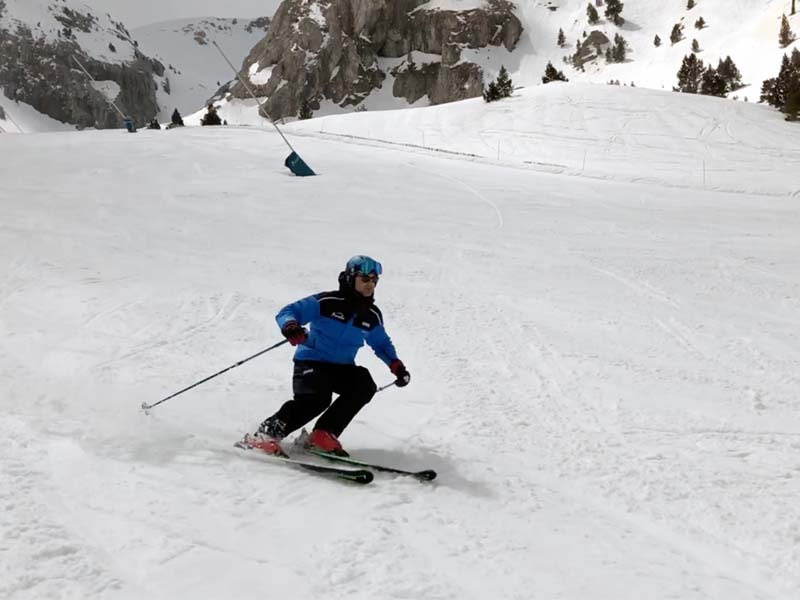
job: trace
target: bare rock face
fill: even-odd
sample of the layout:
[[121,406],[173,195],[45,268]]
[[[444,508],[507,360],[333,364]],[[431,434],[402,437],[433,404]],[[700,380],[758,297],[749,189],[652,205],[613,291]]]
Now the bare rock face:
[[[284,0],[274,16],[266,37],[255,46],[244,62],[242,77],[249,78],[250,86],[259,97],[267,97],[264,107],[265,113],[272,119],[296,115],[305,99],[314,110],[325,99],[344,107],[359,104],[373,91],[381,86],[389,73],[394,76],[393,95],[413,102],[425,96],[435,104],[481,95],[483,74],[479,65],[461,61],[461,49],[503,45],[509,51],[514,48],[522,32],[522,25],[513,12],[514,5],[506,0],[486,0],[481,8],[464,11],[440,10],[425,10],[426,0]],[[410,60],[388,60],[410,56],[415,52],[437,56],[418,66]],[[247,98],[247,91],[239,84],[232,88],[234,97]]]
[[611,43],[609,39],[601,30],[593,30],[583,42],[580,49],[573,55],[572,64],[578,68],[582,67],[585,63],[594,60],[603,54],[604,49]]
[[[55,34],[40,23],[30,24],[8,18],[0,20],[0,85],[9,99],[25,102],[40,112],[62,122],[74,124],[80,127],[113,128],[122,127],[122,118],[108,102],[101,88],[118,90],[112,99],[124,113],[134,118],[137,123],[146,123],[158,113],[153,74],[164,75],[164,65],[140,53],[125,28],[117,22],[111,30],[95,16],[72,9],[60,3],[53,3],[44,14],[59,26]],[[74,59],[81,62],[90,74],[103,85],[95,86],[79,69]],[[80,40],[90,40],[95,47],[93,57],[81,45]],[[102,50],[117,60],[103,60],[97,57],[97,46],[102,44]],[[0,17],[4,17],[3,12],[9,9],[0,5]]]

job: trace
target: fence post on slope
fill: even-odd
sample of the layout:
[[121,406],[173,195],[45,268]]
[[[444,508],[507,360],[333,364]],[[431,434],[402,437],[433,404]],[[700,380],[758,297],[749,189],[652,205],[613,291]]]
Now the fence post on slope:
[[[297,176],[312,176],[316,174],[303,160],[294,149],[275,122],[268,118],[270,122],[275,128],[291,151],[290,155],[285,160],[285,166]],[[257,98],[252,90],[240,76],[238,71],[219,46],[216,41],[212,41],[213,44],[234,72],[236,77],[250,95],[257,103],[260,115],[263,103]]]

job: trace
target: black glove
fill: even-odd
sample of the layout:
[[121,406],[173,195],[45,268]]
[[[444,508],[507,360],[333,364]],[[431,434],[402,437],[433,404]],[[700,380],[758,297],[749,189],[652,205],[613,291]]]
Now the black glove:
[[300,344],[304,344],[308,337],[306,330],[295,321],[289,321],[284,326],[280,332],[285,336],[292,346],[296,346]]
[[398,387],[404,387],[410,383],[410,374],[404,365],[399,359],[394,361],[390,365],[390,370],[396,377],[395,385]]

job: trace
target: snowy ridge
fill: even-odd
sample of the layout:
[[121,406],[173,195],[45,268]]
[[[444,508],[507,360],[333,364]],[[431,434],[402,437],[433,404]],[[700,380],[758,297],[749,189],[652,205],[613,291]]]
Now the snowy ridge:
[[[282,167],[288,148],[272,129],[213,127],[138,132],[102,131],[0,137],[0,257],[0,540],[0,598],[28,600],[53,597],[264,600],[264,593],[301,600],[437,599],[794,600],[800,589],[800,479],[797,374],[800,370],[800,214],[796,197],[715,192],[682,186],[688,174],[677,165],[670,181],[667,166],[679,153],[660,154],[662,186],[517,169],[514,154],[493,162],[444,158],[409,148],[366,146],[306,135],[301,122],[286,131],[319,177],[296,179]],[[141,401],[153,402],[281,339],[272,317],[286,302],[333,286],[346,258],[365,251],[385,265],[377,293],[388,329],[413,377],[410,387],[380,392],[341,437],[353,456],[410,469],[435,468],[440,477],[430,485],[382,475],[360,489],[242,457],[230,445],[290,396],[291,355],[286,345],[142,415]],[[606,109],[580,137],[589,156],[610,152],[612,173],[649,174],[654,164],[642,141],[626,155],[614,147],[614,137],[686,141],[712,99],[603,86],[553,85],[511,99],[539,110],[536,93],[551,94],[542,122],[579,122],[587,96],[599,95]],[[778,190],[796,187],[796,171],[783,160],[760,164],[762,138],[780,117],[763,108],[729,102],[731,131],[759,143],[727,146],[725,124],[707,135],[708,151],[745,168],[747,153]],[[438,122],[454,150],[470,153],[503,104],[468,103],[381,115],[397,130]],[[324,120],[346,132],[383,121],[368,113]],[[358,356],[380,385],[392,380],[385,366],[366,349]],[[649,106],[654,113],[604,134],[603,127],[631,118],[633,104]],[[550,146],[541,135],[525,149],[553,153],[569,136]],[[686,113],[693,115],[685,126],[656,116]]]

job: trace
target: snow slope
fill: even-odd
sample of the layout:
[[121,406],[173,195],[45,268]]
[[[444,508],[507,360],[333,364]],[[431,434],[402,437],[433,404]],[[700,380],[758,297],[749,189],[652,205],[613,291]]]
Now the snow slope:
[[338,139],[416,147],[544,171],[693,188],[800,195],[800,129],[784,121],[780,113],[764,106],[715,98],[644,89],[570,82],[519,89],[512,98],[486,105],[481,98],[412,110],[354,113],[295,122],[288,126],[292,132]]
[[[800,593],[800,489],[798,375],[800,371],[800,212],[796,197],[715,192],[683,187],[687,175],[677,168],[667,185],[537,172],[508,159],[493,162],[406,148],[292,134],[291,141],[321,176],[296,180],[281,165],[288,149],[270,129],[214,127],[159,131],[100,131],[0,137],[0,333],[0,598],[18,600],[49,598],[340,599],[662,599],[791,600]],[[377,293],[389,330],[414,379],[408,388],[385,390],[368,405],[341,438],[354,455],[406,466],[436,468],[441,476],[432,486],[385,476],[359,489],[239,456],[230,444],[288,397],[291,353],[285,346],[143,414],[139,409],[280,339],[272,317],[285,302],[332,286],[345,259],[362,251],[378,257],[386,268]],[[456,107],[449,126],[463,132],[464,152],[492,117],[470,119]],[[772,114],[761,110],[736,123],[748,139],[773,126]],[[631,152],[626,169],[646,177],[653,165],[644,152]],[[381,384],[392,377],[367,349],[359,357]],[[793,175],[778,161],[760,176],[793,185]],[[610,115],[624,113],[628,103],[609,93]],[[592,155],[609,147],[610,138],[588,137]],[[722,140],[709,136],[710,152],[733,152]],[[652,114],[668,140],[675,130]],[[696,103],[691,110],[715,112],[716,106]],[[385,113],[400,126],[412,118]]]
[[[677,72],[684,56],[690,53],[692,40],[697,39],[701,49],[697,56],[706,63],[716,66],[719,60],[731,56],[741,72],[746,86],[731,95],[758,101],[762,81],[777,75],[782,55],[797,46],[798,41],[786,49],[779,48],[778,37],[781,14],[790,14],[791,0],[699,0],[693,10],[686,10],[687,0],[658,0],[625,2],[622,15],[627,21],[619,28],[603,17],[604,7],[598,7],[601,21],[593,26],[588,24],[586,0],[537,0],[517,3],[517,14],[525,28],[516,49],[510,53],[504,49],[464,50],[462,59],[476,62],[484,67],[486,81],[492,80],[503,63],[517,85],[540,84],[547,63],[551,62],[571,80],[604,83],[613,80],[642,87],[671,90],[677,83]],[[586,72],[580,72],[564,62],[564,57],[574,54],[577,40],[595,29],[603,31],[611,41],[617,33],[622,35],[630,47],[625,63],[607,64],[603,58],[586,65]],[[673,45],[670,41],[671,28],[678,23],[684,24],[684,39]],[[563,29],[567,42],[564,48],[557,47],[558,29]],[[800,31],[800,15],[790,16],[790,23],[796,32]],[[707,26],[701,30],[695,29],[695,22],[702,16]],[[663,44],[656,48],[653,42],[658,34]],[[557,6],[559,10],[551,11],[547,6]]]
[[[763,80],[777,75],[783,53],[790,52],[797,42],[787,49],[781,49],[778,44],[781,14],[791,12],[791,0],[698,0],[693,10],[686,10],[687,0],[669,0],[626,2],[621,15],[627,20],[620,28],[603,17],[604,7],[599,7],[600,23],[590,27],[586,13],[587,0],[558,0],[558,2],[540,1],[518,3],[518,13],[526,28],[514,57],[503,51],[493,53],[494,67],[498,61],[505,61],[517,83],[524,85],[539,84],[547,62],[551,61],[572,80],[605,83],[613,79],[628,84],[633,81],[637,86],[669,90],[677,84],[677,73],[684,56],[690,53],[692,40],[697,39],[701,49],[697,56],[706,63],[716,66],[719,60],[731,56],[741,72],[743,81],[747,85],[733,94],[757,102]],[[626,63],[608,65],[603,58],[587,68],[583,74],[563,63],[563,56],[574,54],[576,40],[583,39],[583,32],[600,29],[612,40],[617,32],[624,37],[630,48]],[[676,22],[684,25],[684,39],[673,46],[670,42],[670,34]],[[563,28],[567,41],[567,48],[559,48],[556,43],[559,28]],[[795,31],[800,30],[800,15],[795,15],[789,18]],[[695,22],[702,16],[707,25],[702,31],[695,28]],[[659,48],[652,43],[656,34],[661,38],[662,44]],[[547,9],[547,4],[560,6],[554,13]]]

